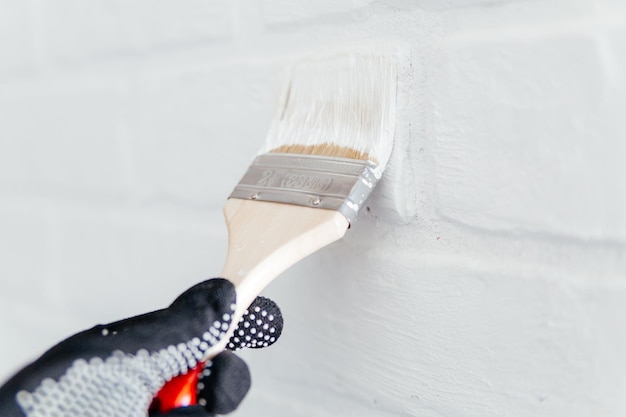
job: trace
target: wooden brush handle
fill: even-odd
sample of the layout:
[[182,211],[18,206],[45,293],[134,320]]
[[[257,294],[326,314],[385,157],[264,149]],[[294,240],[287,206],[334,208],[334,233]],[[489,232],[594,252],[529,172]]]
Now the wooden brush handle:
[[229,236],[228,254],[221,276],[234,283],[237,294],[237,306],[228,335],[209,351],[209,358],[223,350],[245,310],[261,291],[276,277],[294,264],[310,254],[343,237],[349,225],[346,217],[337,211],[278,203],[231,198],[227,201],[224,210]]

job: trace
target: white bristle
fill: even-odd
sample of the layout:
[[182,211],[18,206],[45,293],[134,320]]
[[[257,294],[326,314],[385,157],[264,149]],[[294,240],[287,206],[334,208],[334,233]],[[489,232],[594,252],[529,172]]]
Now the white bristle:
[[292,67],[278,104],[277,112],[271,125],[263,152],[269,152],[281,147],[294,146],[315,147],[327,145],[354,150],[376,163],[381,169],[385,168],[392,149],[395,125],[396,71],[394,59],[385,55],[351,54],[299,62]]

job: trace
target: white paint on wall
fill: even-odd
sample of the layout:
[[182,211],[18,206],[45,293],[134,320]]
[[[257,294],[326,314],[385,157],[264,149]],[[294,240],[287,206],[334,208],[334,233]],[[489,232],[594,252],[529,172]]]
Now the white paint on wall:
[[282,341],[269,350],[243,353],[252,368],[255,386],[237,415],[316,416],[622,416],[626,411],[626,181],[624,114],[626,110],[626,8],[616,0],[485,1],[479,0],[292,2],[243,0],[236,2],[151,3],[103,2],[91,10],[71,2],[3,2],[0,10],[0,142],[0,375],[4,378],[58,340],[85,327],[165,306],[182,290],[220,270],[226,247],[226,233],[220,212],[223,201],[260,146],[272,116],[280,68],[294,57],[328,48],[389,44],[407,52],[401,61],[397,144],[387,173],[359,221],[342,240],[289,270],[266,290],[282,306],[287,320]]

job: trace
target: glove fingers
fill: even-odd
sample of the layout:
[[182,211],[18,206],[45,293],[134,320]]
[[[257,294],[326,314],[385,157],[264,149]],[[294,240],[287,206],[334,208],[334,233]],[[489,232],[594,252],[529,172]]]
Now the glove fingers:
[[278,339],[282,332],[283,326],[283,318],[280,310],[277,304],[269,298],[263,297],[257,297],[244,313],[238,325],[227,346],[228,350],[235,351],[244,348],[261,348],[270,346]]
[[[152,408],[163,411],[178,409],[189,404],[189,398],[192,404],[197,402],[207,406],[209,411],[213,411],[214,407],[212,398],[216,397],[208,394],[216,390],[222,390],[226,392],[235,388],[234,397],[238,397],[237,393],[241,393],[241,386],[234,384],[230,387],[213,387],[215,383],[222,384],[226,380],[224,376],[217,380],[207,378],[212,374],[215,367],[238,370],[237,363],[241,362],[240,368],[244,369],[245,365],[241,360],[233,359],[228,356],[219,355],[212,363],[203,364],[184,375],[179,376],[168,382],[158,394]],[[279,307],[271,300],[264,297],[257,297],[245,312],[227,346],[227,350],[237,350],[244,347],[259,348],[268,346],[274,343],[282,333],[283,319]],[[247,391],[247,388],[236,401],[240,402]],[[249,387],[249,374],[243,387]],[[221,361],[227,361],[228,366],[220,365]],[[205,391],[204,398],[199,395],[201,390]],[[219,410],[228,407],[218,407]],[[234,380],[241,383],[239,379]]]
[[251,383],[250,372],[245,362],[234,354],[228,351],[224,351],[209,362],[200,376],[198,384],[198,404],[204,407],[207,412],[214,414],[226,414],[235,410],[239,405],[249,390]]

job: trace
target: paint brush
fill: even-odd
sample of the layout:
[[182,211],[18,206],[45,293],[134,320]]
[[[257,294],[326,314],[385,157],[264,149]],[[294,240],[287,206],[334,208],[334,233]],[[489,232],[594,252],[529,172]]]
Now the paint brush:
[[[234,283],[237,294],[237,304],[230,329],[231,333],[247,307],[274,278],[306,256],[343,237],[384,171],[393,146],[395,121],[396,71],[394,56],[368,54],[349,54],[299,62],[291,68],[285,84],[264,146],[228,199],[224,209],[229,236],[228,254],[221,276]],[[228,337],[224,337],[220,343],[209,350],[208,357],[218,354],[227,345]]]

